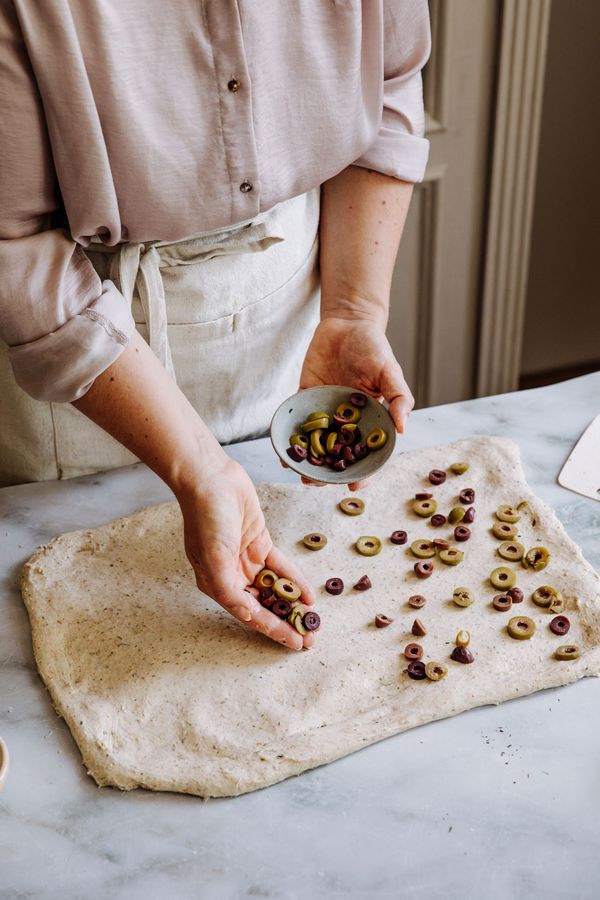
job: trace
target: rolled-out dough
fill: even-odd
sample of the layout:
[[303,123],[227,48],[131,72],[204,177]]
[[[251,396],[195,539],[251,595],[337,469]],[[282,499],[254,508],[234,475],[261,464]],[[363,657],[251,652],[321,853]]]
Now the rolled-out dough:
[[[426,722],[600,673],[600,580],[549,508],[533,496],[524,480],[516,446],[505,439],[479,438],[396,456],[361,495],[367,504],[363,516],[347,517],[336,506],[347,493],[340,486],[311,489],[302,486],[261,485],[258,489],[273,540],[300,564],[316,586],[322,627],[313,650],[293,653],[242,626],[196,588],[183,549],[180,513],[175,503],[151,507],[96,529],[65,534],[37,551],[25,566],[21,587],[30,618],[37,665],[58,713],[66,719],[90,774],[99,785],[177,791],[206,796],[234,795],[260,788],[345,755],[378,740]],[[436,529],[409,509],[415,491],[430,488],[427,472],[463,459],[470,462],[469,472],[432,489],[440,511],[448,513],[462,487],[475,487],[477,515],[462,563],[455,568],[437,564],[432,578],[417,580],[408,546],[395,546],[387,539],[394,529],[406,528],[410,540],[452,535],[450,526]],[[498,504],[525,501],[531,506],[518,525],[524,546],[546,545],[553,554],[549,566],[538,574],[513,564],[527,599],[509,614],[496,612],[489,603],[496,592],[487,579],[491,570],[502,563],[490,530]],[[448,665],[448,676],[440,682],[412,681],[405,673],[404,649],[415,615],[426,624],[425,657]],[[554,584],[567,598],[571,629],[567,638],[557,638],[547,627],[552,616],[531,604],[530,594],[540,584]],[[514,641],[506,634],[506,621],[515,612],[533,617],[538,629],[532,641]],[[470,629],[474,664],[464,665],[448,660],[458,629]],[[358,556],[352,545],[360,534],[380,535],[385,546],[377,557]],[[455,586],[469,586],[478,597],[471,607],[459,610],[449,599]],[[556,645],[578,643],[583,653],[577,661],[559,662],[552,657]],[[327,533],[328,545],[319,553],[305,549],[300,540],[310,530]],[[326,578],[340,576],[346,585],[343,595],[332,597],[322,589]],[[428,604],[417,612],[405,602],[412,593],[424,593]],[[373,589],[362,594],[351,587],[365,573],[372,579]],[[390,627],[376,630],[372,622],[379,611],[394,619]]]

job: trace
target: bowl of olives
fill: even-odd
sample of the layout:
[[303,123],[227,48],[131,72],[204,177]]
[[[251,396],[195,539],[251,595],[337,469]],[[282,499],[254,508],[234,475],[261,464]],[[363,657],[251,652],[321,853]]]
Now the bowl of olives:
[[385,405],[366,394],[345,386],[327,385],[303,390],[285,400],[276,411],[271,421],[270,438],[277,455],[293,471],[314,481],[335,484],[346,484],[367,478],[375,473],[390,457],[394,450],[396,438],[395,425]]

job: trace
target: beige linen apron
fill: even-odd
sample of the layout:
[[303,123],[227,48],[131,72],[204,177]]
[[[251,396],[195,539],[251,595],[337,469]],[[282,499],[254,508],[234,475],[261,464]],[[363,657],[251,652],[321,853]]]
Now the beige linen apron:
[[[297,389],[302,360],[319,315],[318,244],[319,188],[280,204],[247,225],[174,242],[122,243],[113,248],[94,242],[85,251],[101,278],[112,278],[131,305],[136,326],[221,444],[259,436],[267,432],[272,413],[280,402]],[[70,405],[33,401],[15,384],[5,345],[0,346],[0,484],[74,477],[136,462],[132,454]]]

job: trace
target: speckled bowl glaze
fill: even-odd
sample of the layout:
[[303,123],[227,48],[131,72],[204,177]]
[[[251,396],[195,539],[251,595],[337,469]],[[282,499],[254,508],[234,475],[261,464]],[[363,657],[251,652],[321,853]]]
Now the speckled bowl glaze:
[[0,738],[0,790],[1,790],[6,780],[9,766],[9,755],[7,747],[1,736]]
[[381,427],[387,434],[388,438],[384,446],[379,450],[370,452],[368,456],[340,472],[325,466],[314,466],[307,461],[297,462],[291,459],[287,453],[290,438],[293,434],[301,432],[301,427],[310,413],[320,409],[333,413],[336,407],[349,399],[350,394],[357,392],[355,388],[333,385],[328,385],[303,390],[284,401],[276,411],[271,421],[270,436],[273,447],[280,458],[291,470],[314,481],[331,484],[346,484],[370,477],[383,466],[393,453],[396,440],[396,434],[393,421],[386,407],[378,401],[368,396],[367,404],[361,411],[359,426],[363,439],[376,427]]

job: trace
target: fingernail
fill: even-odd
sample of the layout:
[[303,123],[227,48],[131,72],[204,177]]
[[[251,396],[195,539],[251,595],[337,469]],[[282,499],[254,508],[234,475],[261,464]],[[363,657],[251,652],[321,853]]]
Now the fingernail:
[[245,607],[239,606],[238,607],[234,607],[232,611],[235,616],[247,622],[251,621],[252,617],[252,613]]

